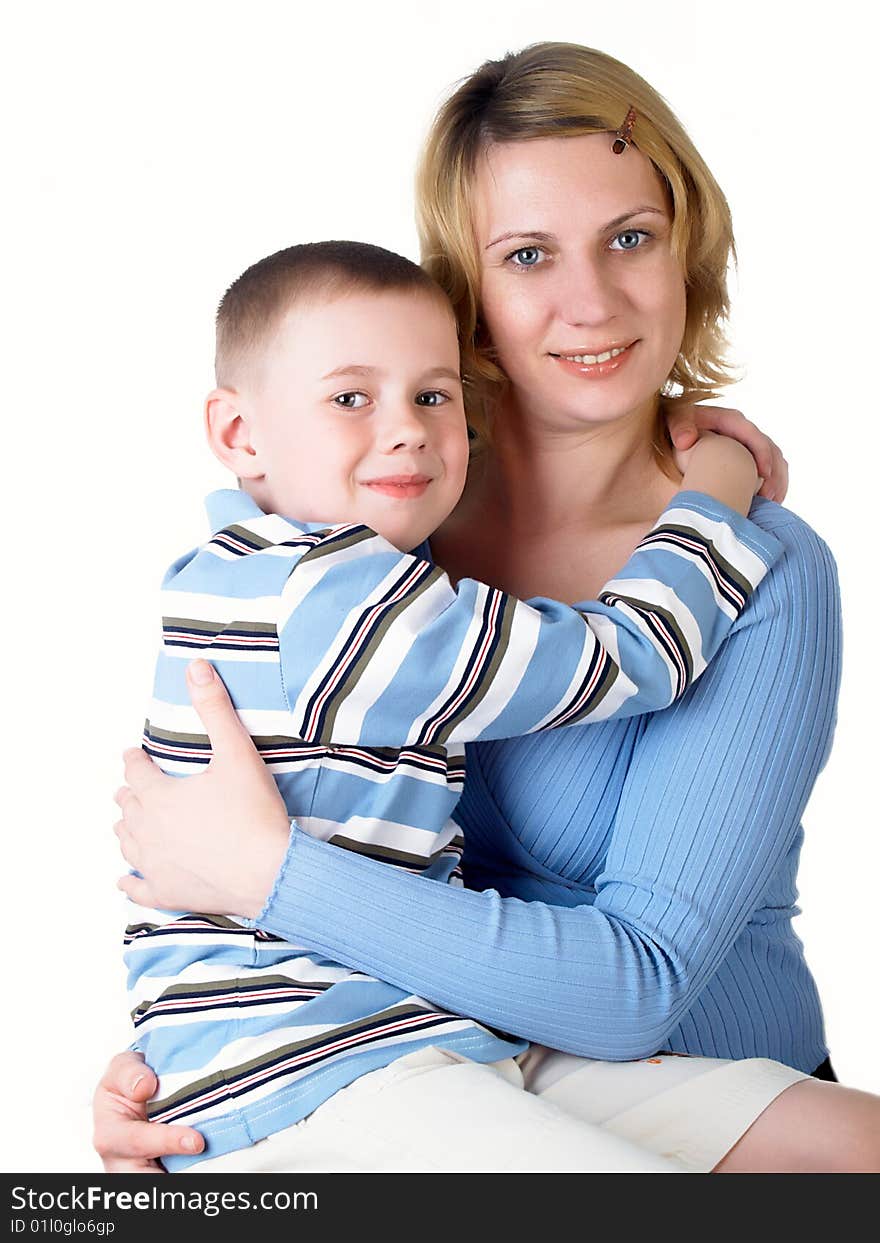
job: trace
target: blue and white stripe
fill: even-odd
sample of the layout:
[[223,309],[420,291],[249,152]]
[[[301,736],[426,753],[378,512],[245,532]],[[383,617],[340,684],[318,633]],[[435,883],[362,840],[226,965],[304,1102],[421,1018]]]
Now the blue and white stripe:
[[[454,588],[437,566],[397,550],[366,528],[350,524],[326,528],[262,514],[246,494],[226,491],[210,498],[214,534],[207,544],[175,563],[164,583],[165,627],[143,746],[168,773],[198,773],[210,759],[210,743],[189,703],[184,677],[186,662],[197,654],[213,660],[298,826],[312,835],[406,871],[457,885],[462,835],[451,817],[463,785],[465,742],[655,710],[671,702],[704,668],[768,566],[725,524],[678,499],[598,601],[570,607],[551,601],[522,602],[483,584],[464,579]],[[192,1122],[211,1136],[210,1156],[296,1122],[346,1083],[424,1043],[444,1044],[478,1061],[495,1061],[523,1047],[466,1018],[445,1014],[421,999],[252,928],[244,921],[132,908],[126,951],[132,1012],[139,1045],[160,1077],[151,1117]]]

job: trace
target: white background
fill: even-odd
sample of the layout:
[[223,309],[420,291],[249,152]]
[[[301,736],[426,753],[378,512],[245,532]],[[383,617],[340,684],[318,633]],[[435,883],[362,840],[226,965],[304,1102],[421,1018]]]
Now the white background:
[[807,811],[798,929],[821,986],[833,1059],[846,1083],[879,1091],[877,969],[873,914],[878,868],[874,708],[879,680],[867,609],[877,600],[871,522],[877,481],[877,197],[871,191],[877,114],[868,110],[869,7],[850,0],[823,8],[821,25],[808,5],[559,0],[554,3],[322,4],[189,0],[29,5],[3,31],[2,107],[8,133],[3,160],[2,298],[4,483],[10,518],[3,569],[5,822],[3,864],[8,950],[0,1169],[69,1171],[96,1168],[88,1139],[87,1101],[108,1056],[128,1041],[119,946],[118,859],[111,830],[121,748],[137,742],[150,687],[157,634],[156,587],[167,562],[203,537],[201,496],[229,482],[202,442],[199,404],[211,381],[213,311],[224,286],[257,257],[297,241],[344,236],[371,240],[416,256],[410,181],[421,136],[446,89],[485,59],[548,37],[598,46],[633,65],[671,101],[731,199],[740,253],[733,336],[747,376],[732,399],[783,445],[793,467],[789,504],[825,536],[838,558],[846,622],[846,667],[835,750]]

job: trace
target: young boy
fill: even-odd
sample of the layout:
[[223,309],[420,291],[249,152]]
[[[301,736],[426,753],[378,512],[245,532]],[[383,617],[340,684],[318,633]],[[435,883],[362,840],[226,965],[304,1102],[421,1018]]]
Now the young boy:
[[[469,452],[454,315],[442,291],[414,263],[357,242],[291,247],[252,266],[227,291],[217,317],[217,388],[207,397],[206,420],[211,449],[239,480],[240,490],[215,493],[208,502],[213,538],[172,565],[164,583],[164,640],[143,747],[170,773],[189,774],[211,757],[184,687],[185,664],[199,653],[215,663],[299,827],[314,835],[440,882],[457,883],[462,840],[451,814],[463,786],[465,742],[648,712],[668,706],[702,672],[776,555],[771,539],[695,492],[707,493],[746,513],[758,480],[749,452],[727,440],[701,442],[691,453],[683,488],[598,601],[574,608],[543,599],[528,605],[480,582],[451,580],[416,550],[454,508],[464,488]],[[455,1101],[460,1133],[438,1136],[438,1144],[470,1143],[483,1153],[514,1134],[526,1168],[535,1168],[535,1152],[554,1169],[673,1169],[505,1084],[505,1068],[527,1045],[467,1018],[442,1012],[423,999],[260,931],[252,921],[137,909],[125,951],[138,1046],[160,1078],[149,1116],[198,1126],[207,1141],[203,1155],[167,1159],[168,1168],[237,1169],[294,1168],[305,1150],[313,1163],[324,1120],[325,1168],[374,1169],[361,1124],[340,1125],[365,1082],[378,1082],[368,1108],[384,1108],[396,1083],[430,1060],[474,1066],[469,1096]],[[242,1150],[255,1145],[262,1153],[256,1166]]]

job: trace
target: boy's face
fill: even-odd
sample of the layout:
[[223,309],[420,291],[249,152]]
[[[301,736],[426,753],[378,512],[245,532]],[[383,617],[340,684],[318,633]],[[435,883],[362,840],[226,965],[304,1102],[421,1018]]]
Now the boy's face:
[[449,515],[463,491],[468,461],[468,442],[459,369],[459,351],[453,314],[441,299],[422,291],[355,292],[326,300],[307,300],[291,308],[269,346],[258,377],[242,398],[241,407],[260,472],[249,489],[265,509],[306,522],[363,522],[404,552],[415,547]]

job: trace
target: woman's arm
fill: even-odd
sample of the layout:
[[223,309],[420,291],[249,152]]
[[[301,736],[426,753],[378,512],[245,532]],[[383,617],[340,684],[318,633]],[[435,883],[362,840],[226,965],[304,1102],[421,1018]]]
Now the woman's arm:
[[[325,952],[487,1022],[564,1049],[619,1058],[651,1053],[688,1008],[750,915],[769,870],[785,851],[830,745],[839,673],[840,641],[836,578],[830,554],[810,533],[797,528],[784,556],[747,609],[721,655],[688,700],[650,720],[632,768],[595,906],[566,909],[461,890],[404,875],[297,833],[260,923],[293,940],[305,939]],[[207,682],[191,684],[193,702],[212,741],[215,758],[203,774],[181,783],[163,775],[139,749],[128,753],[124,819],[117,828],[136,867],[139,833],[129,834],[128,821],[142,833],[147,854],[163,857],[163,842],[196,871],[210,857],[216,911],[259,913],[289,836],[284,804],[210,665],[197,662]],[[151,1081],[130,1088],[140,1065],[131,1053],[112,1062],[95,1096],[95,1143],[109,1170],[153,1170],[150,1158],[181,1150],[179,1129],[140,1121]],[[661,853],[668,842],[684,855],[685,870],[668,878],[668,894],[659,885],[668,865],[644,875],[651,849]],[[188,907],[192,892],[175,893],[180,873],[172,870],[147,900]],[[664,798],[667,771],[690,790],[673,809]],[[132,887],[148,883],[125,877],[120,884],[142,900]],[[221,849],[216,849],[218,827],[229,826]],[[250,834],[232,831],[242,815]],[[183,791],[192,802],[180,809]]]
[[[631,1058],[653,1052],[686,1012],[751,916],[772,871],[793,842],[803,808],[830,746],[839,676],[839,618],[834,565],[822,542],[794,518],[783,514],[774,530],[787,551],[756,594],[716,661],[685,700],[649,720],[631,763],[595,905],[564,908],[460,890],[398,872],[294,831],[284,864],[263,912],[256,891],[266,892],[266,868],[255,886],[238,880],[235,863],[211,852],[211,872],[224,868],[232,902],[214,909],[259,914],[259,926],[490,1024],[555,1047],[594,1057]],[[152,793],[168,782],[142,755],[127,768],[149,855],[161,854],[161,825],[178,856],[182,847],[172,799],[159,814]],[[215,803],[192,807],[190,828],[220,814],[221,793]],[[145,817],[138,793],[142,773],[147,777]],[[276,853],[284,830],[276,819],[272,832]],[[193,854],[193,868],[208,849],[203,839]],[[121,882],[137,898],[138,881]],[[253,818],[254,835],[265,836]]]
[[[404,608],[395,584],[393,624],[372,636],[375,607],[353,609],[345,589],[353,554],[346,537],[341,585],[334,588],[334,557],[321,543],[302,558],[290,581],[316,612],[310,628],[321,626],[322,586],[350,620],[315,671],[296,660],[304,632],[289,624],[280,632],[285,685],[298,735],[310,741],[402,745],[517,736],[534,730],[640,714],[665,706],[701,674],[780,552],[780,542],[722,503],[698,492],[679,491],[597,602],[569,607],[547,599],[525,603],[472,580],[461,580],[454,592],[445,576],[426,562],[403,556],[365,528],[355,547],[386,591],[387,560],[402,562],[408,590],[416,580],[413,597]],[[250,915],[258,911],[266,853],[278,868],[279,845],[258,835],[244,854],[241,828],[277,804],[272,779],[262,765],[259,783],[244,780],[261,763],[249,743],[226,764],[211,763],[207,774],[188,778],[184,788],[128,755],[126,779],[150,790],[152,811],[144,826],[137,794],[124,787],[117,796],[125,818],[117,827],[125,858],[141,876],[128,878],[121,886],[141,906]],[[749,478],[733,487],[745,497],[755,481],[755,468],[743,448],[716,436],[701,444],[688,467],[686,481],[720,491],[724,472]],[[377,684],[358,666],[358,677],[340,676],[369,638],[369,668],[377,667]],[[209,842],[189,826],[204,820],[210,792],[215,793],[216,827]],[[230,907],[222,889],[229,880],[240,888],[253,881],[243,904]],[[225,727],[216,744],[221,749],[243,732]],[[331,673],[335,678],[334,700],[325,689]],[[193,668],[213,677],[204,661]],[[334,630],[329,605],[324,620]],[[317,585],[308,587],[313,564]]]
[[760,903],[770,877],[795,842],[801,813],[831,744],[840,664],[840,639],[836,579],[830,554],[811,532],[793,520],[776,531],[789,551],[754,598],[715,664],[683,702],[649,720],[629,770],[595,904],[571,909],[452,889],[398,873],[297,833],[270,899],[258,920],[260,926],[430,998],[435,1003],[544,1044],[588,1056],[618,1059],[645,1056],[680,1022]]

